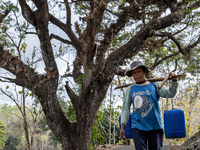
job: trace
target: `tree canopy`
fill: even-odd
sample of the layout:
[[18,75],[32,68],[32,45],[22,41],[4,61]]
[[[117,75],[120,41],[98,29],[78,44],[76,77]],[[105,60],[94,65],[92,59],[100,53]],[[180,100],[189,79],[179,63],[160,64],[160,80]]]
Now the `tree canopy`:
[[[0,67],[11,74],[11,77],[5,74],[1,75],[1,82],[10,82],[27,89],[37,96],[43,109],[49,127],[61,143],[64,149],[89,149],[92,130],[98,110],[115,75],[124,76],[126,71],[120,67],[127,65],[133,59],[142,59],[149,68],[153,71],[157,69],[162,64],[172,65],[172,60],[177,58],[179,67],[179,72],[184,72],[188,71],[194,73],[199,71],[199,45],[200,39],[198,30],[199,28],[199,12],[200,0],[163,0],[159,1],[153,0],[112,0],[70,0],[72,1],[65,0],[61,1],[53,0],[20,0],[14,5],[9,1],[1,0],[0,23]],[[59,87],[65,87],[65,90],[74,108],[76,117],[76,122],[72,122],[63,111],[59,102]],[[26,38],[30,37],[35,38],[40,42],[32,48],[27,48]],[[66,61],[66,57],[71,49],[75,52],[75,57]],[[80,86],[79,91],[75,91],[71,82],[75,82]],[[60,41],[59,49],[54,47],[54,41]],[[61,59],[65,63],[64,67],[58,63]],[[167,67],[162,67],[161,70],[166,72]],[[62,32],[61,35],[55,28]],[[39,67],[44,65],[43,69]],[[41,73],[39,70],[45,70]]]

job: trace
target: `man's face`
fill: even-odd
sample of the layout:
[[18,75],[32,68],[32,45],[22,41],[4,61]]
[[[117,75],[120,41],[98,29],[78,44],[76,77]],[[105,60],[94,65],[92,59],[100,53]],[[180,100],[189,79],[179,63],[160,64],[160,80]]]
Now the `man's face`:
[[146,71],[145,73],[142,68],[137,68],[133,70],[132,73],[132,77],[134,78],[135,82],[141,82],[145,80]]

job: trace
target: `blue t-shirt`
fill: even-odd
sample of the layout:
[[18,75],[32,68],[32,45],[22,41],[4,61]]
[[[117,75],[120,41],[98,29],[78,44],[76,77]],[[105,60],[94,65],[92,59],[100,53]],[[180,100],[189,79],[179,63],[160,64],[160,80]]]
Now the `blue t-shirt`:
[[132,123],[132,124],[131,128],[135,128],[143,131],[147,131],[151,130],[162,129],[162,120],[161,113],[159,105],[159,97],[156,91],[156,87],[151,83],[148,83],[150,84],[142,85],[136,84],[132,87],[130,92],[133,105],[133,114],[131,119]]

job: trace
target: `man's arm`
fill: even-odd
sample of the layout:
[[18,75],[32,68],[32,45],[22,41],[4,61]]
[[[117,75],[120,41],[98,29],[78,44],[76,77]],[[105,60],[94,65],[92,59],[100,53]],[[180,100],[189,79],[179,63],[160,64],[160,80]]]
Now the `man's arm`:
[[130,88],[129,86],[127,90],[126,90],[123,104],[122,108],[121,119],[121,124],[120,137],[121,139],[125,139],[126,138],[125,135],[125,127],[128,121],[130,112],[130,108],[132,100],[131,99],[130,91],[132,86],[130,86]]
[[170,98],[174,97],[177,92],[178,82],[176,81],[171,81],[173,82],[169,81],[172,82],[170,84],[170,88],[166,88],[165,86],[160,89],[158,88],[159,84],[159,82],[154,83],[154,86],[155,84],[157,88],[157,92],[160,97],[166,98]]
[[126,123],[128,122],[130,111],[131,101],[132,103],[130,92],[132,86],[128,87],[125,93],[125,95],[122,108],[121,119],[121,124],[124,124],[126,127]]

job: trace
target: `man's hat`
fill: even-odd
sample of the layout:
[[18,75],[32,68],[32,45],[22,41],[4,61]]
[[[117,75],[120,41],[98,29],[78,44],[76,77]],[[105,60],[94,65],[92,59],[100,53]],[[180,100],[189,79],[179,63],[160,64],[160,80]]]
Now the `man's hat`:
[[126,74],[129,78],[130,77],[132,76],[132,71],[135,69],[140,67],[145,69],[146,71],[147,69],[147,74],[150,72],[146,66],[145,66],[143,62],[139,61],[134,61],[130,66],[130,70],[127,71]]

